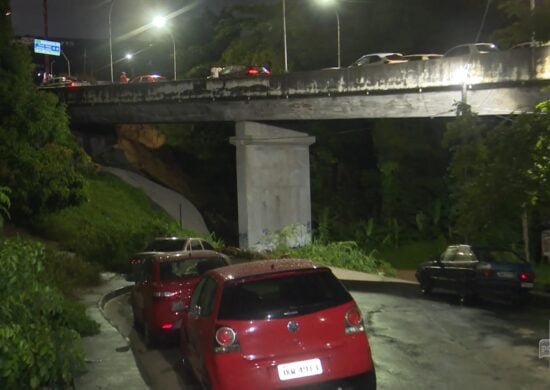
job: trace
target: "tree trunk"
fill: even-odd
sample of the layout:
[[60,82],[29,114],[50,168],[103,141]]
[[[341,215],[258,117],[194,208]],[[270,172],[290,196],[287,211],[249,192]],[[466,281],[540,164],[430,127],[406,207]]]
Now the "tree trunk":
[[522,225],[523,235],[524,247],[525,257],[528,262],[530,262],[531,261],[530,256],[529,235],[529,226],[528,213],[526,209],[527,208],[523,208],[522,217]]

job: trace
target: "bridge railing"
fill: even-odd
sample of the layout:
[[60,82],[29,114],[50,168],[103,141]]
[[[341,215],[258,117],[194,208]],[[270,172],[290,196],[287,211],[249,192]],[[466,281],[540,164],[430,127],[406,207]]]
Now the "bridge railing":
[[544,47],[511,50],[469,57],[445,58],[388,65],[333,69],[291,73],[278,75],[228,79],[195,79],[146,84],[116,84],[108,85],[50,89],[69,105],[123,104],[195,100],[242,100],[264,98],[286,98],[325,95],[385,94],[403,91],[418,91],[434,89],[458,89],[466,85],[470,87],[481,88],[485,85],[531,83],[550,79],[550,46]]

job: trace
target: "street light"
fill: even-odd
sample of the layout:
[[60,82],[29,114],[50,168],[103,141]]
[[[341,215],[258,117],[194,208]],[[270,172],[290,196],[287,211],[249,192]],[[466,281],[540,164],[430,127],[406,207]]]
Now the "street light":
[[285,73],[288,72],[288,68],[287,47],[287,42],[286,21],[286,0],[282,0],[282,5],[283,21],[283,25],[284,45],[284,59]]
[[61,49],[61,53],[62,55],[65,59],[67,63],[68,73],[69,78],[71,75],[71,71],[70,62],[68,58],[62,50]]
[[112,42],[112,27],[111,18],[113,6],[116,0],[112,0],[110,4],[108,16],[109,39],[109,43],[110,63],[110,71],[111,83],[114,83],[113,64]]
[[[177,73],[176,54],[176,50],[175,39],[173,34],[169,29],[165,29],[170,36],[172,41],[173,51],[173,79],[176,80],[177,78]],[[163,28],[166,24],[166,18],[165,18],[161,16],[156,16],[153,21],[153,25],[159,28]]]
[[339,69],[341,66],[341,36],[340,19],[338,11],[337,2],[339,1],[335,0],[317,0],[320,4],[325,5],[333,5],[334,7],[337,23],[337,60],[338,64],[337,65]]

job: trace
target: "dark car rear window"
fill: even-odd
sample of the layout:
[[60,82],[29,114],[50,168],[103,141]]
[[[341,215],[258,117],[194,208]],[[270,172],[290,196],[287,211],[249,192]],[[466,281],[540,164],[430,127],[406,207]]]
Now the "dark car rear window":
[[315,271],[278,275],[262,279],[235,283],[226,285],[223,291],[220,311],[218,318],[224,320],[274,319],[306,314],[340,305],[353,299],[349,293],[330,271]]
[[221,258],[203,258],[183,259],[180,261],[172,261],[160,263],[160,279],[163,281],[189,277],[196,277],[201,275],[210,270],[228,265],[224,259],[220,257]]
[[187,240],[185,239],[172,239],[168,240],[156,240],[152,242],[146,247],[145,251],[168,252],[178,251],[182,250]]
[[477,259],[482,262],[499,263],[508,263],[506,264],[515,263],[524,263],[525,261],[518,255],[515,252],[506,250],[484,249],[479,249],[479,248],[474,251]]

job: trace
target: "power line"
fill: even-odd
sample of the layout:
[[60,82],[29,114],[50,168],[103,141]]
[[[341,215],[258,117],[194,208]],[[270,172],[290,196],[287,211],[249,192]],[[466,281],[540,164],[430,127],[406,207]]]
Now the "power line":
[[486,19],[488,12],[490,6],[491,0],[487,0],[487,1],[484,13],[482,17],[482,18],[478,32],[474,41],[476,43],[478,43],[480,36],[485,24]]

